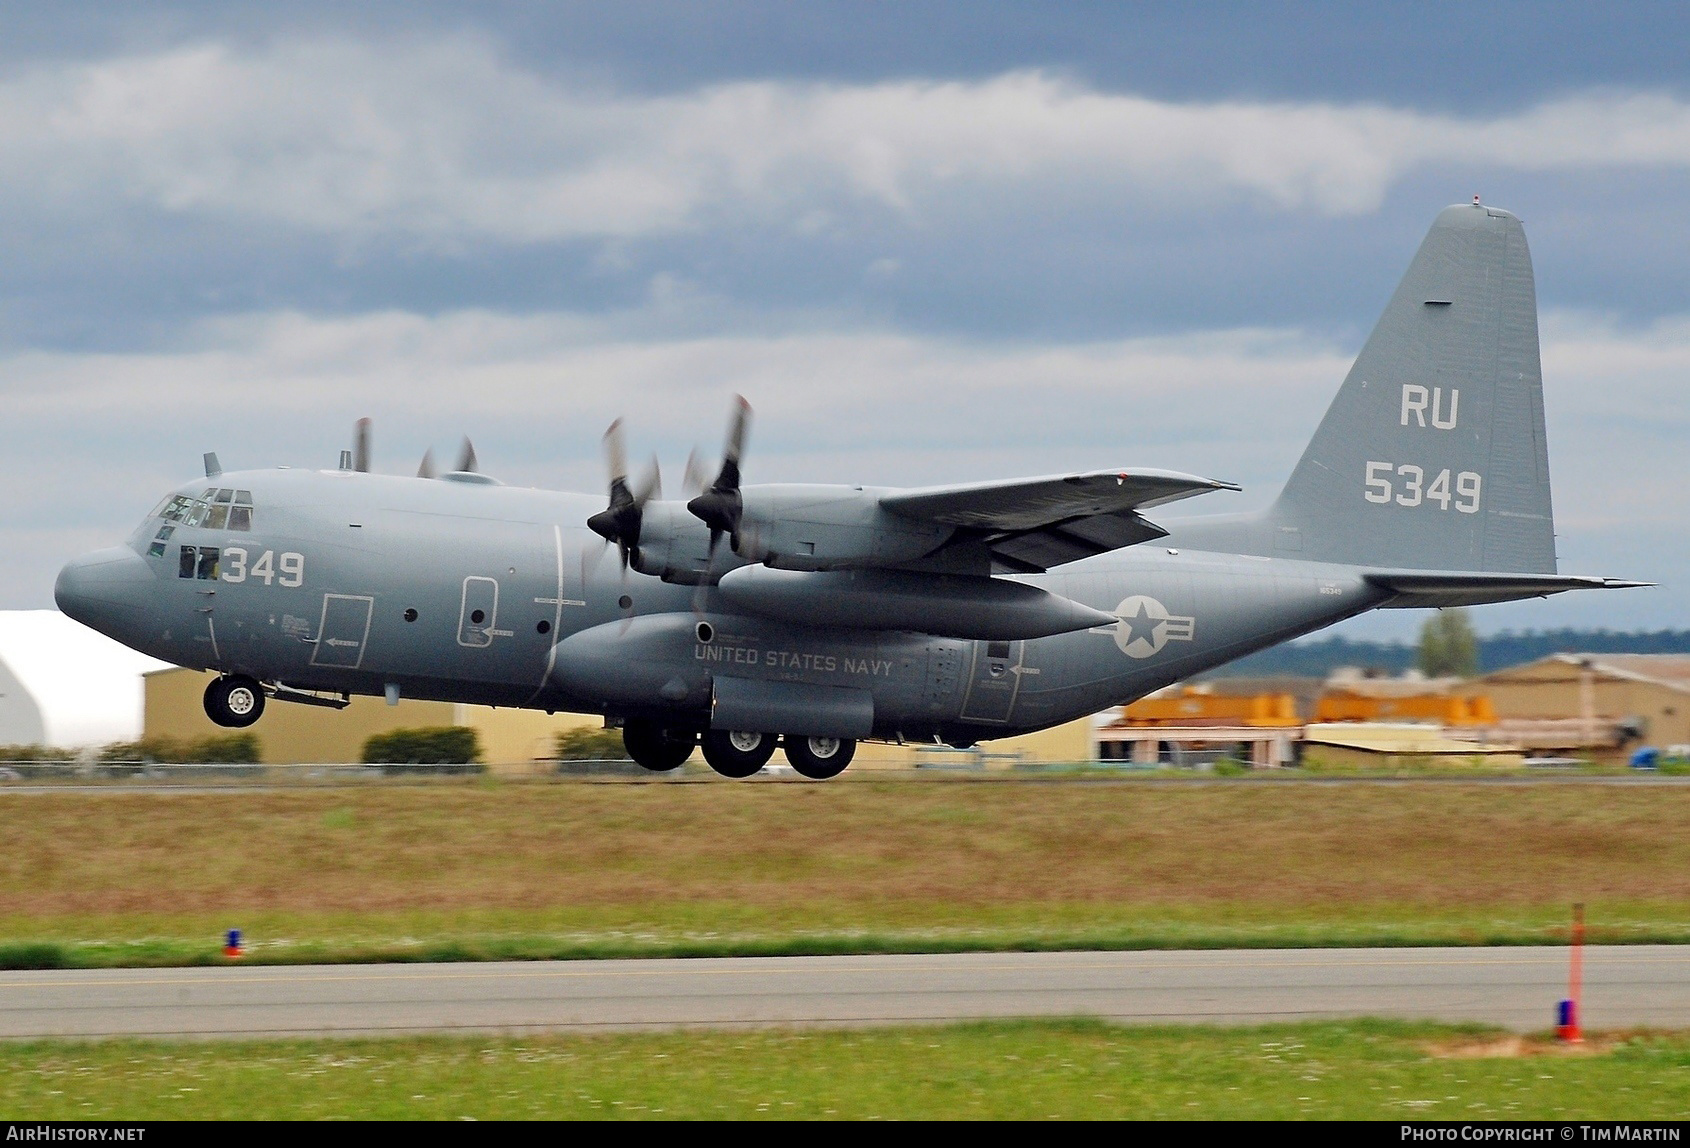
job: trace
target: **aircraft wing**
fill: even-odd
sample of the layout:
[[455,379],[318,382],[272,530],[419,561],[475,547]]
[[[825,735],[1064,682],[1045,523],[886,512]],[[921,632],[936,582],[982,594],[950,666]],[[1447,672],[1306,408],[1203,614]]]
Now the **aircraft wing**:
[[1033,572],[1167,535],[1165,530],[1143,518],[1138,511],[1214,490],[1239,490],[1238,485],[1177,472],[1140,468],[913,489],[883,496],[880,507],[900,516],[964,528],[986,544],[996,566],[1008,571]]

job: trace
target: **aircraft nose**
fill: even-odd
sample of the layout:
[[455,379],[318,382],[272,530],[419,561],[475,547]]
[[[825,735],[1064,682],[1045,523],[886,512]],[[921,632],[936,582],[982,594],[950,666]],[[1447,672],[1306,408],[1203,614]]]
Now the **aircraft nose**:
[[55,584],[55,600],[63,613],[92,628],[120,640],[126,631],[134,628],[146,606],[148,590],[157,580],[144,559],[127,547],[112,547],[87,554],[70,561],[61,571]]

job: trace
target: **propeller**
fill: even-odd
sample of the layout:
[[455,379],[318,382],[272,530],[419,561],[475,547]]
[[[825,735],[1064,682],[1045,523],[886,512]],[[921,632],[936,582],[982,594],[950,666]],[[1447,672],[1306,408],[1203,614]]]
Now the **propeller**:
[[439,476],[433,453],[432,448],[427,448],[417,471],[417,477],[427,479],[433,479]]
[[358,472],[369,472],[371,461],[371,420],[367,417],[358,419],[355,428],[353,459],[353,469]]
[[617,543],[624,577],[630,562],[637,554],[644,508],[647,502],[661,494],[661,476],[655,456],[636,489],[629,486],[622,432],[622,420],[617,418],[606,431],[603,440],[610,477],[608,507],[588,518],[587,526],[608,543]]
[[475,450],[469,437],[465,436],[462,443],[454,470],[458,472],[465,472],[472,473],[478,471],[478,462]]
[[682,495],[690,500],[704,491],[706,479],[702,463],[698,456],[697,449],[692,449],[689,453],[686,463],[681,486]]
[[687,503],[688,510],[710,528],[709,558],[712,562],[722,534],[728,535],[731,548],[737,552],[740,545],[739,529],[743,510],[743,503],[740,491],[740,464],[752,409],[743,396],[737,395],[724,447],[722,465],[710,487]]

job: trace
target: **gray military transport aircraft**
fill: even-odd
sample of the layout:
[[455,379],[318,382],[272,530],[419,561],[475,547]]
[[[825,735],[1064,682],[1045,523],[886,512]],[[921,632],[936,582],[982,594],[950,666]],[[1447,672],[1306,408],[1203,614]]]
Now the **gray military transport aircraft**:
[[709,765],[730,778],[756,773],[780,743],[796,771],[809,779],[837,776],[863,738],[970,745],[1086,716],[1251,652],[1373,609],[1474,605],[1639,583],[1557,574],[1532,267],[1520,220],[1474,201],[1441,212],[1277,501],[1262,512],[1150,521],[1146,511],[1233,484],[1169,471],[1136,468],[915,489],[740,483],[749,407],[739,400],[718,475],[688,501],[663,501],[654,469],[630,486],[617,422],[606,435],[610,499],[505,486],[478,471],[468,442],[455,470],[438,475],[427,455],[417,478],[369,474],[367,421],[335,470],[272,469],[226,474],[208,453],[205,477],[169,493],[126,544],[72,560],[57,578],[56,600],[65,613],[145,654],[218,674],[205,693],[205,711],[221,726],[250,726],[271,700],[343,707],[354,693],[603,714],[641,766],[676,769],[700,743]]

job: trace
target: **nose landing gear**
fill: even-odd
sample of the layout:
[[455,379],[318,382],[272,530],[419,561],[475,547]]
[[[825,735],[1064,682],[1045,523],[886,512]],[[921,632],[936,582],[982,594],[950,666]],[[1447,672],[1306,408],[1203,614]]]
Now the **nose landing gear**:
[[215,724],[229,728],[244,728],[250,726],[261,718],[265,705],[265,695],[259,681],[246,675],[224,675],[208,684],[203,701],[206,714]]

